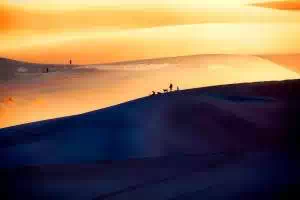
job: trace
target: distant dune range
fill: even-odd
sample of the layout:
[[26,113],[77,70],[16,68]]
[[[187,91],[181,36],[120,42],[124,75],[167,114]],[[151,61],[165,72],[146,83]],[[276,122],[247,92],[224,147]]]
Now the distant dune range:
[[[187,56],[124,62],[103,64],[87,65],[54,65],[34,64],[4,59],[0,59],[0,127],[4,127],[36,121],[78,114],[117,104],[148,95],[153,91],[161,91],[166,88],[172,82],[175,88],[185,89],[206,86],[248,82],[293,79],[299,78],[299,66],[298,64],[300,56],[296,55],[253,56],[241,55],[196,55],[194,56]],[[49,73],[45,73],[47,69]]]
[[[85,66],[83,65],[72,65],[64,64],[66,65],[48,64],[41,64],[31,63],[13,60],[2,58],[0,58],[0,81],[6,81],[14,79],[16,74],[24,72],[31,73],[40,73],[45,72],[45,68],[50,68],[50,70],[56,71],[60,71],[74,69],[74,67]],[[261,58],[269,60],[273,62],[296,72],[300,74],[300,54],[292,54],[284,55],[278,54],[279,55],[258,55],[256,56]],[[145,60],[121,62],[111,63],[107,63],[107,65],[118,65],[139,64],[157,64],[167,62],[165,63],[174,64],[181,60],[187,61],[190,60],[192,61],[194,57],[200,57],[196,55],[197,56],[188,56],[174,57],[158,59],[149,59]],[[22,72],[22,68],[26,70]],[[94,65],[99,65],[98,63]]]
[[19,61],[2,58],[0,58],[0,83],[6,81],[14,80],[18,78],[16,76],[23,73],[26,74],[26,73],[33,74],[40,74],[46,71],[47,68],[54,71],[60,71],[69,69],[73,68],[72,66],[68,65],[58,65],[42,64],[30,63]]

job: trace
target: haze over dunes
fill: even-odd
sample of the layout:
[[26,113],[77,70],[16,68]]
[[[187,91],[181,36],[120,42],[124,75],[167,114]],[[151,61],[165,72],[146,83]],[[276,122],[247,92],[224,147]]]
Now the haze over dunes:
[[[294,57],[294,66],[284,65],[284,58],[279,62],[273,62],[267,59],[256,56],[228,55],[199,55],[193,56],[168,58],[106,64],[74,66],[58,65],[46,65],[25,63],[13,61],[0,60],[0,73],[0,91],[0,127],[5,127],[35,121],[77,114],[113,105],[133,99],[139,98],[150,94],[152,90],[159,91],[167,87],[172,82],[174,87],[178,85],[181,89],[193,88],[202,86],[219,85],[232,83],[292,79],[300,77],[295,71],[295,67],[299,66],[299,57]],[[49,73],[44,73],[46,68],[49,68]],[[10,97],[13,101],[13,103],[9,101]]]
[[273,62],[278,64],[279,65],[283,66],[300,74],[300,55],[298,54],[290,54],[284,55],[284,54],[282,55],[261,55],[262,58],[267,59]]
[[299,133],[300,97],[300,22],[299,1],[245,0],[44,0],[0,0],[0,179],[1,185],[0,199],[85,199],[104,200],[122,199],[165,200],[206,199],[287,199],[294,184],[299,186],[298,154],[294,150],[299,144],[295,136]]
[[[0,76],[1,92],[0,96],[2,117],[0,126],[5,126],[80,113],[115,104],[146,95],[154,89],[162,89],[171,81],[183,88],[188,88],[211,85],[255,81],[279,80],[299,77],[299,57],[280,57],[271,55],[298,55],[300,51],[300,12],[285,10],[269,9],[252,5],[258,3],[271,1],[237,0],[222,1],[218,0],[205,1],[191,0],[162,0],[144,1],[133,0],[99,1],[93,0],[79,1],[59,0],[39,1],[11,0],[0,4],[0,57],[26,61],[26,63],[9,60],[1,60]],[[76,66],[56,65],[68,63],[71,58]],[[124,63],[124,61],[150,59],[145,61]],[[7,104],[9,98],[14,99],[14,104]],[[29,113],[27,117],[16,113]],[[121,62],[118,64],[93,64]],[[47,67],[51,73],[43,73]],[[202,55],[202,56],[181,57],[179,56]],[[165,57],[175,57],[168,59],[157,59]]]

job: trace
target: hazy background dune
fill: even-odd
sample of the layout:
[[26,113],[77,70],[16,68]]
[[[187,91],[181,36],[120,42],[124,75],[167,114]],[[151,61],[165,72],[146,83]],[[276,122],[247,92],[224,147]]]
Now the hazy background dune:
[[[229,0],[225,1],[215,0],[206,1],[190,0],[183,1],[177,0],[117,0],[113,1],[79,0],[48,0],[42,1],[26,0],[8,0],[0,3],[0,57],[12,59],[13,60],[0,59],[0,127],[80,113],[108,106],[150,94],[152,90],[161,91],[171,83],[183,89],[211,85],[245,82],[291,79],[299,77],[300,29],[300,13],[295,8],[292,12],[289,7],[295,7],[294,1],[286,1],[284,9],[272,9],[261,4],[278,5],[267,0]],[[71,58],[74,66],[67,65]],[[49,73],[43,73],[48,67]]]
[[[294,186],[299,185],[297,147],[299,143],[295,136],[299,133],[300,93],[300,17],[298,0],[212,0],[206,1],[190,0],[48,0],[1,0],[0,7],[0,164],[1,199],[154,199],[158,200],[201,199],[287,199]],[[180,90],[163,94],[151,95],[153,91],[162,93],[171,83]]]
[[263,55],[259,57],[261,57],[269,60],[280,65],[288,68],[298,73],[300,73],[300,55],[298,54],[288,54],[286,55]]
[[[168,88],[169,84],[173,82],[175,90],[178,85],[180,89],[194,88],[196,87],[234,83],[291,79],[299,78],[297,62],[300,58],[295,56],[293,65],[284,65],[284,57],[280,57],[279,61],[270,60],[257,56],[235,55],[197,55],[192,56],[145,60],[119,63],[72,66],[68,65],[47,65],[24,63],[5,59],[1,59],[0,64],[1,70],[6,73],[1,73],[0,82],[1,89],[0,98],[0,127],[4,127],[19,124],[81,113],[113,105],[133,99],[149,95],[153,90],[162,92],[162,89]],[[49,73],[45,73],[45,68],[49,68]]]

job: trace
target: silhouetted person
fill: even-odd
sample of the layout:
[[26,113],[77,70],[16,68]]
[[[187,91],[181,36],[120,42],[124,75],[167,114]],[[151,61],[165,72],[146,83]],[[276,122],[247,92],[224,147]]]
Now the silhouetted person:
[[69,62],[70,64],[71,65],[72,65],[72,61],[71,58]]
[[152,95],[155,95],[157,93],[154,91],[152,91]]
[[47,69],[46,67],[46,73],[50,72],[49,71],[48,67]]
[[179,91],[179,87],[177,85],[177,91]]
[[171,92],[173,88],[172,82],[169,87],[170,89]]

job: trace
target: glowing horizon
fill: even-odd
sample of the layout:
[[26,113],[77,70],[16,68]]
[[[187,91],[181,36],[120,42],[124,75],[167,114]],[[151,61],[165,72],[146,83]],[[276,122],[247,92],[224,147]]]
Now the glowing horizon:
[[[42,1],[26,0],[10,0],[0,3],[0,57],[37,63],[66,64],[71,58],[74,64],[83,64],[82,68],[89,67],[85,65],[168,57],[177,57],[170,63],[163,61],[159,64],[152,64],[160,61],[150,61],[143,66],[132,64],[127,67],[155,69],[151,71],[132,71],[122,70],[125,66],[121,63],[120,70],[108,71],[115,66],[100,67],[89,71],[78,71],[78,69],[66,71],[53,71],[53,73],[40,73],[43,69],[35,73],[16,73],[10,64],[4,64],[4,73],[11,74],[11,80],[2,82],[0,89],[0,128],[35,121],[77,114],[113,105],[147,95],[153,90],[160,90],[172,82],[183,89],[220,84],[299,78],[299,74],[285,67],[254,55],[271,54],[293,54],[300,53],[300,12],[289,10],[295,7],[294,1],[285,2],[284,5],[265,0],[214,0],[202,2],[195,0],[118,0],[114,1],[100,0],[46,0]],[[220,54],[224,56],[203,56],[186,58],[181,63],[179,56],[195,55],[197,54]]]
[[[86,1],[80,0],[45,0],[41,2],[34,0],[8,0],[5,4],[19,5],[33,8],[42,9],[67,9],[82,8],[82,6],[89,7],[89,6],[112,7],[119,7],[123,6],[134,7],[138,7],[142,6],[143,7],[156,6],[160,7],[164,6],[169,7],[181,7],[185,8],[192,7],[190,8],[201,7],[223,7],[221,8],[227,7],[243,5],[251,3],[262,2],[267,2],[271,0],[226,0],[226,2],[220,0],[216,0],[204,1],[200,2],[197,0],[187,0],[183,2],[179,0],[154,0],[150,1],[140,0],[116,0],[112,1],[102,0],[84,0]],[[69,6],[67,7],[62,7],[62,5]]]
[[[184,2],[177,0],[162,0],[146,1],[130,0],[104,1],[88,0],[84,1],[54,0],[41,2],[32,0],[8,0],[0,6],[0,17],[1,21],[0,28],[0,57],[5,57],[27,61],[47,63],[64,63],[67,57],[76,57],[79,64],[109,62],[138,59],[196,54],[222,53],[229,54],[286,53],[300,53],[300,35],[297,26],[300,22],[300,12],[295,12],[284,10],[276,10],[251,6],[249,4],[273,2],[265,0],[232,0],[224,1],[216,0],[200,3],[196,0],[188,0]],[[81,53],[74,48],[85,49]],[[163,46],[161,50],[157,51],[157,46]],[[271,30],[267,31],[265,27],[271,27]],[[176,50],[174,46],[182,46]],[[219,42],[219,48],[214,42]],[[132,48],[139,48],[138,52]],[[272,41],[266,36],[270,35]],[[184,43],[190,45],[183,47]],[[169,37],[169,31],[173,33]],[[200,46],[206,45],[205,49]]]

